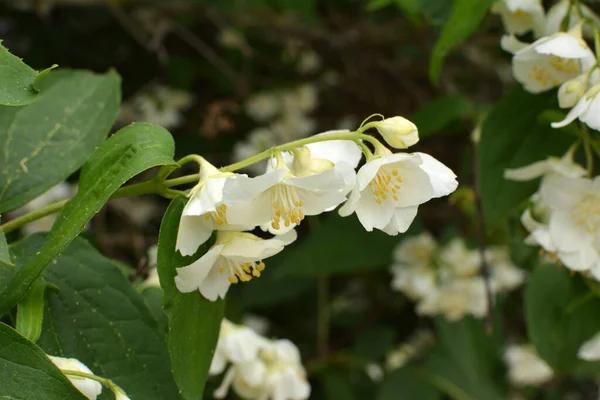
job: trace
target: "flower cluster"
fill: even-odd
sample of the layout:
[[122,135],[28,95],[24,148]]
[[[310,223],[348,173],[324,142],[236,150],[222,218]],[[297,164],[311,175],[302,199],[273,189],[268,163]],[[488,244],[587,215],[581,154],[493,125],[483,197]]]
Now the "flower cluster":
[[[393,253],[394,263],[391,269],[393,276],[392,287],[418,303],[417,312],[422,315],[434,315],[441,314],[450,320],[457,320],[469,314],[480,318],[486,315],[487,309],[486,289],[484,279],[480,275],[482,261],[478,251],[468,249],[462,239],[456,238],[441,247],[430,234],[423,234],[406,239],[399,244]],[[524,273],[511,262],[507,249],[500,247],[491,247],[486,250],[486,260],[489,265],[491,275],[490,282],[492,292],[497,293],[514,289],[524,281]]]
[[[291,89],[258,93],[247,100],[245,106],[246,113],[255,121],[263,125],[252,130],[245,141],[237,143],[234,148],[234,160],[241,160],[274,146],[307,136],[316,128],[316,121],[308,115],[318,106],[318,90],[314,84],[307,83]],[[259,163],[248,168],[254,173],[261,173],[266,165]]]
[[542,177],[539,189],[531,198],[531,206],[522,214],[521,221],[530,234],[526,239],[526,244],[540,246],[552,261],[558,261],[573,271],[589,271],[595,279],[600,279],[600,254],[598,247],[600,236],[600,179],[597,177],[593,179],[585,178],[586,170],[573,161],[573,148],[561,158],[552,157],[521,168],[505,171],[505,178],[515,180],[527,180]]
[[301,363],[299,350],[291,341],[283,339],[277,340],[270,340],[261,336],[250,328],[232,323],[224,318],[221,324],[221,328],[215,353],[209,371],[209,375],[220,375],[229,366],[221,384],[214,394],[214,398],[225,398],[231,386],[241,399],[281,400],[301,400],[308,399],[311,389],[306,379],[306,373]]
[[137,93],[125,103],[121,105],[119,120],[120,124],[127,124],[133,122],[149,122],[169,129],[178,127],[183,123],[184,119],[182,112],[191,106],[193,101],[193,96],[185,91],[174,89],[167,86],[152,83]]
[[[432,199],[447,195],[456,189],[458,184],[453,172],[434,158],[424,153],[393,153],[373,137],[361,133],[368,128],[376,128],[387,142],[394,147],[405,148],[419,141],[415,125],[400,117],[367,123],[356,132],[332,131],[303,140],[304,146],[296,146],[295,142],[273,148],[264,174],[255,177],[229,172],[222,172],[202,158],[196,157],[200,167],[199,182],[192,190],[180,221],[176,248],[183,256],[192,256],[216,231],[214,244],[205,254],[189,265],[177,269],[176,286],[182,292],[200,291],[204,297],[212,301],[224,297],[230,285],[260,277],[265,269],[263,260],[280,252],[297,238],[294,227],[301,223],[305,217],[331,211],[343,203],[339,211],[341,217],[355,213],[366,230],[380,229],[392,236],[406,231],[415,217],[419,205]],[[258,227],[276,236],[266,240],[248,232]],[[250,165],[265,158],[259,154],[240,166]],[[363,151],[368,161],[355,173]],[[376,150],[373,154],[359,138],[370,141]]]
[[[599,97],[600,85],[598,78],[598,60],[583,38],[583,34],[591,32],[589,25],[597,31],[600,19],[587,7],[579,2],[574,2],[572,7],[570,0],[562,0],[551,8],[546,15],[540,0],[502,0],[493,6],[493,11],[501,15],[507,34],[502,40],[501,45],[507,51],[513,54],[512,67],[515,78],[531,93],[540,93],[559,86],[558,99],[560,108],[572,108],[563,120],[552,124],[556,128],[562,127],[577,119],[594,129],[600,129]],[[538,39],[530,44],[519,41],[514,35],[523,34],[531,30]],[[563,20],[568,24],[563,27]],[[564,27],[567,31],[559,31]]]

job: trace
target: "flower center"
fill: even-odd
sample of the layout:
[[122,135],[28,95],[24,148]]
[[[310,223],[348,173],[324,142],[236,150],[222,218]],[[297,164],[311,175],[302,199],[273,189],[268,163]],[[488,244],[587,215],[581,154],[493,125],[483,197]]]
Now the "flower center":
[[589,233],[594,233],[597,231],[600,224],[600,195],[588,194],[579,202],[572,213],[572,217],[578,226],[584,226]]
[[285,227],[289,227],[291,223],[298,224],[304,219],[304,214],[302,208],[304,204],[299,198],[298,194],[294,186],[283,184],[277,184],[271,189],[272,211],[272,221],[271,226],[275,229],[280,229],[282,221]]
[[532,79],[540,83],[545,86],[551,84],[554,86],[559,86],[560,82],[552,78],[552,76],[548,70],[542,67],[534,66],[529,73],[528,76],[529,79]]
[[574,74],[580,72],[580,67],[578,59],[568,59],[556,56],[551,56],[548,62],[550,66],[559,72],[570,74]]
[[227,220],[226,215],[227,206],[224,204],[222,204],[217,207],[215,212],[211,212],[204,214],[207,221],[211,218],[212,218],[217,225],[220,225],[227,224]]
[[241,263],[225,258],[218,270],[220,274],[228,273],[228,279],[231,283],[235,284],[239,282],[248,282],[254,277],[259,278],[266,265],[261,261]]
[[370,186],[378,204],[381,204],[389,198],[393,198],[396,202],[398,199],[397,192],[403,180],[396,168],[389,170],[381,167],[377,174],[369,183]]

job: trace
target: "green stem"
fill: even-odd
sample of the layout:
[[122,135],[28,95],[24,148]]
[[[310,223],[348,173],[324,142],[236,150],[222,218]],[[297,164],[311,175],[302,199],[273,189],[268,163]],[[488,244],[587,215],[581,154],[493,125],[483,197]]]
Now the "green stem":
[[584,148],[585,155],[586,159],[586,163],[587,173],[588,177],[591,177],[593,172],[594,166],[594,160],[590,133],[588,128],[586,124],[581,124],[581,130],[583,134],[582,137]]
[[84,378],[96,381],[100,383],[104,386],[108,388],[117,396],[118,392],[125,394],[125,392],[117,385],[109,379],[104,378],[91,374],[79,371],[69,370],[60,370],[66,377],[70,376]]

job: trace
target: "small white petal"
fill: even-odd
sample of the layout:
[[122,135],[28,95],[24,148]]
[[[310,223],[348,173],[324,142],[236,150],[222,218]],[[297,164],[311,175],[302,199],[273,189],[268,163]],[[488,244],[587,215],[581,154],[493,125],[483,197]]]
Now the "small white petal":
[[183,293],[191,292],[198,289],[210,271],[214,267],[224,248],[224,245],[214,245],[207,253],[191,264],[185,267],[177,268],[177,275],[175,278],[175,282],[178,290]]
[[600,331],[591,338],[582,344],[578,352],[578,357],[584,360],[589,361],[596,361],[600,360]]

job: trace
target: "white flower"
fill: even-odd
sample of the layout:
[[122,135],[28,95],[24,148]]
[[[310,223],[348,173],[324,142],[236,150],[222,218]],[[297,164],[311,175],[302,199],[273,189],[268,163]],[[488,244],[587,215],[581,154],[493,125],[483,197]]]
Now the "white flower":
[[531,30],[538,35],[544,30],[544,10],[540,0],[500,0],[492,6],[491,11],[496,14],[499,14],[502,19],[505,29],[508,33],[521,35]]
[[245,314],[242,321],[243,324],[259,334],[264,335],[268,332],[270,326],[270,322],[267,318],[252,314]]
[[418,206],[434,198],[447,195],[455,190],[458,184],[452,171],[434,158],[424,153],[407,154],[403,153],[390,154],[373,159],[360,168],[357,175],[356,184],[347,202],[339,210],[340,216],[347,216],[355,212],[361,223],[367,231],[371,231],[375,228],[382,230],[392,236],[406,231],[416,216]]
[[217,375],[222,373],[225,369],[227,363],[245,363],[250,362],[256,359],[261,348],[267,346],[267,340],[262,337],[249,327],[234,324],[223,318],[221,325],[218,341],[209,371],[209,375]]
[[437,244],[434,238],[427,232],[422,233],[422,234],[404,239],[400,244],[396,246],[393,252],[393,258],[396,263],[408,266],[425,266],[429,267],[433,262],[434,253],[437,248]]
[[[86,378],[74,376],[67,376],[68,378],[75,387],[90,400],[95,400],[102,391],[102,385],[98,382],[94,380]],[[94,375],[90,369],[78,360],[73,358],[67,358],[52,356],[48,356],[51,361],[62,371],[73,371],[86,373],[92,375]]]
[[493,291],[507,291],[515,289],[523,283],[525,279],[525,272],[513,264],[507,248],[498,246],[486,248],[486,259],[492,270],[491,283]]
[[576,105],[579,100],[583,97],[588,88],[589,75],[588,73],[584,73],[575,78],[572,79],[565,82],[559,87],[558,94],[559,108],[570,108]]
[[552,176],[560,176],[568,178],[577,178],[582,177],[586,174],[586,170],[580,165],[573,160],[573,155],[575,148],[572,148],[560,158],[556,157],[550,156],[545,160],[536,162],[526,166],[514,169],[506,169],[504,173],[504,178],[509,180],[520,181],[527,181],[541,177]]
[[423,315],[430,315],[443,314],[448,320],[453,321],[458,320],[469,314],[479,318],[486,316],[487,310],[487,299],[484,280],[480,277],[473,277],[468,279],[459,279],[450,281],[440,286],[437,290],[426,295],[417,306],[417,313]]
[[437,277],[432,266],[434,262],[433,258],[437,245],[433,237],[429,233],[424,233],[420,235],[411,237],[402,241],[394,250],[393,257],[395,262],[391,269],[393,276],[391,287],[404,293],[410,298],[414,300],[418,300],[437,289]]
[[160,287],[159,275],[156,267],[157,261],[158,245],[153,245],[147,249],[146,264],[148,268],[148,276],[146,280],[142,283],[142,287]]
[[570,111],[565,118],[559,122],[555,122],[551,124],[553,128],[559,128],[567,125],[577,119],[586,124],[593,129],[600,130],[600,96],[598,95],[600,92],[600,84],[596,84],[588,90],[585,94]]
[[550,380],[553,376],[553,371],[537,354],[532,346],[522,345],[509,345],[505,351],[504,357],[509,369],[509,378],[512,383],[517,386],[539,386]]
[[[546,16],[545,27],[545,35],[551,35],[560,31],[562,23],[568,12],[571,1],[569,0],[561,0],[550,8]],[[600,25],[600,20],[596,14],[586,5],[581,2],[577,5],[581,11],[581,14],[586,18],[590,18],[596,25]],[[571,29],[579,23],[581,18],[575,9],[571,13],[568,24],[567,29]],[[593,37],[593,29],[586,25],[583,30],[584,34],[589,37]]]
[[298,60],[296,67],[298,72],[302,74],[310,74],[315,72],[321,67],[322,63],[319,55],[315,51],[309,50],[311,51],[305,51],[300,54]]
[[312,111],[318,106],[318,90],[314,84],[303,84],[296,88],[283,93],[282,98],[283,111],[288,114],[304,114]]
[[182,213],[178,230],[176,248],[184,256],[194,255],[200,245],[210,238],[214,230],[226,230],[241,231],[254,228],[254,226],[232,225],[228,223],[227,215],[227,207],[223,202],[223,188],[227,180],[234,179],[238,176],[232,173],[220,173],[215,167],[205,160],[201,158],[200,165],[199,183],[192,189],[191,196]]
[[588,361],[596,361],[600,360],[600,331],[591,338],[585,342],[581,345],[578,351],[578,358]]
[[217,231],[216,242],[206,254],[188,266],[177,268],[176,285],[179,291],[186,293],[199,290],[202,295],[209,300],[214,301],[219,297],[223,299],[231,283],[246,282],[255,277],[259,277],[265,266],[262,260],[279,253],[284,247],[296,239],[296,234],[293,230],[283,235],[265,240],[251,234],[231,231]]
[[384,119],[384,120],[371,123],[378,131],[387,143],[394,148],[399,149],[404,149],[416,144],[419,140],[418,129],[411,121],[397,115],[396,117]]
[[459,238],[455,238],[442,248],[439,255],[440,264],[445,268],[449,269],[456,276],[463,277],[467,277],[475,275],[478,273],[481,266],[481,257],[479,253],[466,247],[465,242]]
[[541,38],[531,44],[524,47],[514,39],[503,39],[502,44],[505,49],[514,53],[512,63],[513,73],[517,81],[523,84],[525,89],[533,93],[539,93],[560,85],[568,80],[578,76],[592,67],[595,63],[595,57],[581,36],[581,26],[579,26],[568,32],[560,32],[553,35]]
[[590,270],[595,275],[600,273],[599,255],[597,250],[600,238],[600,176],[593,180],[581,178],[572,179],[553,176],[544,178],[540,189],[541,199],[550,208],[549,221],[549,233],[553,243],[556,247],[560,260],[569,268],[573,270]]
[[256,121],[263,122],[276,116],[281,111],[281,101],[278,95],[270,92],[266,92],[257,94],[251,97],[246,101],[245,108],[248,115]]
[[378,364],[374,363],[368,363],[365,367],[365,372],[370,379],[374,382],[380,382],[383,380],[384,374],[383,368]]
[[225,204],[234,206],[228,216],[230,223],[246,225],[270,223],[273,229],[289,228],[300,223],[306,215],[317,215],[340,204],[345,200],[346,174],[351,171],[340,165],[336,165],[321,172],[303,176],[297,176],[290,171],[282,157],[278,156],[276,168],[260,176],[253,178],[241,176],[234,180],[228,180],[223,190]]

